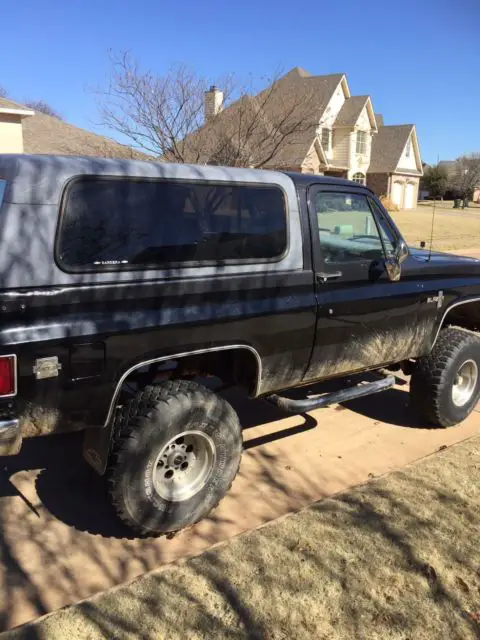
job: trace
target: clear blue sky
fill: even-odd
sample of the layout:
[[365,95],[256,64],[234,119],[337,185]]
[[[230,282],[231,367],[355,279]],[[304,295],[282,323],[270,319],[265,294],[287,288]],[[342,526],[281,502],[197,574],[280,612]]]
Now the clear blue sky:
[[423,0],[371,1],[287,2],[280,0],[180,0],[173,2],[153,0],[23,0],[3,3],[0,33],[0,82],[14,99],[44,99],[74,124],[100,132],[96,98],[90,88],[107,83],[110,51],[130,50],[144,67],[161,73],[174,63],[185,62],[211,79],[234,72],[242,77],[251,73],[257,78],[270,75],[279,67],[286,71],[294,66],[302,66],[314,74],[345,72],[353,94],[371,94],[375,111],[383,113],[386,124],[414,122],[417,126],[423,158],[428,162],[455,157],[465,152],[480,151],[480,0]]

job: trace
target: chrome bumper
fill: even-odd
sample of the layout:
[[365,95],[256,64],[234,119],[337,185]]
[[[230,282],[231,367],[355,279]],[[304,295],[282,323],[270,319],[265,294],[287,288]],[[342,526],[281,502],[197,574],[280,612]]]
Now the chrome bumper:
[[10,419],[6,420],[0,420],[0,456],[14,455],[20,451],[22,440],[20,429],[20,423],[18,419]]

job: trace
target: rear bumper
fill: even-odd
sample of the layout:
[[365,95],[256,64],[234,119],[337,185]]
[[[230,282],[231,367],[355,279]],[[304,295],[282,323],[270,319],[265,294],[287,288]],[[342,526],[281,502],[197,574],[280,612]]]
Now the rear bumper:
[[15,455],[20,451],[22,440],[20,428],[20,420],[11,418],[13,419],[6,419],[0,420],[0,456]]

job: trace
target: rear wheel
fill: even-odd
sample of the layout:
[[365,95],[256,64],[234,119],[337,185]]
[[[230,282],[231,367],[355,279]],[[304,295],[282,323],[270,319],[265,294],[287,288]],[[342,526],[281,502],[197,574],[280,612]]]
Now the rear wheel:
[[198,384],[186,381],[170,381],[159,385],[147,387],[136,395],[122,410],[115,428],[115,438],[107,476],[112,500],[117,513],[124,522],[140,535],[151,535],[177,531],[196,522],[207,515],[218,503],[229,489],[238,471],[242,450],[242,433],[237,414],[224,399]]
[[480,337],[472,332],[448,328],[441,331],[432,352],[426,357],[418,359],[413,369],[410,388],[411,402],[416,411],[431,425],[445,427],[455,425],[467,418],[473,410],[480,397]]

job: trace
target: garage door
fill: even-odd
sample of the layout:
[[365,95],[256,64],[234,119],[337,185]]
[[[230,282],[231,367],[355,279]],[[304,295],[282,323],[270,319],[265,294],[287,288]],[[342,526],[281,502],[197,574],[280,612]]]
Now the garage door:
[[395,204],[400,208],[402,208],[403,200],[403,196],[404,184],[401,182],[397,181],[392,184],[391,198],[394,204]]
[[408,182],[405,187],[405,191],[404,206],[405,209],[410,209],[414,208],[414,201],[415,185],[412,183]]

